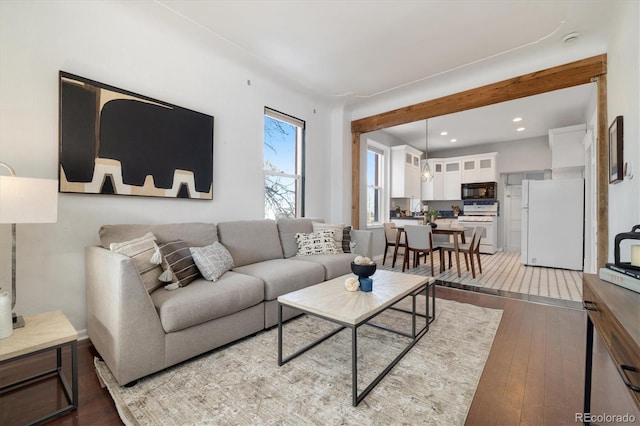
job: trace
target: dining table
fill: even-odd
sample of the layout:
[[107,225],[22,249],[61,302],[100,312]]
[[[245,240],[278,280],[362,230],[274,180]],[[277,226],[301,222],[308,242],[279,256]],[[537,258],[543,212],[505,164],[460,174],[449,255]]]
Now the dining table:
[[[472,230],[470,227],[456,226],[437,226],[436,228],[432,227],[432,233],[442,235],[450,235],[454,236],[454,250],[457,264],[459,264],[459,243],[466,244],[465,236],[465,232]],[[405,247],[403,263],[408,264],[408,250],[406,250],[406,235],[405,238],[405,244],[400,244],[401,236],[405,231],[403,225],[397,225],[393,227],[397,230],[396,235],[396,239],[394,251],[393,264],[394,266],[397,257],[398,247]],[[462,276],[461,275],[459,266],[458,267],[458,277]],[[460,242],[458,240],[458,236],[460,236]],[[420,226],[426,226],[425,224]]]

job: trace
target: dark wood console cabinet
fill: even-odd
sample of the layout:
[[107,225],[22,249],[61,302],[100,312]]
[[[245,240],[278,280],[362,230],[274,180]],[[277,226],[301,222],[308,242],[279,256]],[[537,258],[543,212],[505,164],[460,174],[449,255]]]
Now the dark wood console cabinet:
[[594,326],[601,337],[608,352],[631,396],[637,407],[640,408],[640,294],[600,279],[597,275],[589,274],[583,274],[583,305],[587,312],[587,329],[585,371],[584,406],[584,413],[591,413],[591,391],[593,347],[593,334]]

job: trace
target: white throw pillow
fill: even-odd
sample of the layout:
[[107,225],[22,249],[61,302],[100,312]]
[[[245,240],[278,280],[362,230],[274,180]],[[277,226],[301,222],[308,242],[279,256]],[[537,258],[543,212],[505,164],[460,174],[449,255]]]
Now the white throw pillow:
[[303,233],[296,233],[296,239],[298,246],[297,256],[304,256],[326,254],[336,254],[337,252],[333,234],[333,231],[325,230],[326,231],[315,232],[307,234]]
[[335,224],[329,224],[318,222],[312,222],[313,230],[314,233],[322,231],[328,230],[333,232],[333,237],[335,244],[336,253],[343,253],[343,233],[345,226],[342,224],[339,225]]
[[233,259],[230,253],[223,245],[216,241],[211,245],[203,247],[189,247],[194,261],[200,272],[206,280],[212,281],[216,281],[227,271],[233,268]]

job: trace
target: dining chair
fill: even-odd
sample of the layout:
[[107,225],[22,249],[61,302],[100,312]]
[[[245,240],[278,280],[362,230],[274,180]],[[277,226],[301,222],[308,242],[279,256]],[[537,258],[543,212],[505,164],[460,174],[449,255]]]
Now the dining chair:
[[[409,259],[413,251],[413,268],[417,267],[419,264],[419,254],[430,254],[431,272],[431,276],[434,276],[434,266],[433,255],[434,251],[439,251],[442,258],[442,253],[439,245],[435,245],[433,239],[432,229],[430,225],[405,225],[406,245],[407,246],[403,263],[403,273],[409,265]],[[442,272],[442,261],[440,266],[440,272]]]
[[400,238],[399,243],[400,247],[406,247],[405,233],[395,228],[395,224],[391,222],[386,222],[388,223],[384,223],[385,241],[385,247],[383,261],[384,266],[389,247],[394,247],[394,254],[393,258],[392,267],[396,267],[395,266],[397,255],[397,250],[396,246],[397,236],[400,231]]
[[484,227],[477,227],[476,230],[476,243],[474,249],[474,253],[476,254],[479,273],[482,274],[481,260],[480,251],[480,242],[482,238],[482,237],[486,235],[486,228]]
[[[472,278],[476,277],[474,261],[473,255],[477,252],[479,260],[479,244],[477,240],[478,229],[484,230],[484,228],[474,227],[471,236],[469,243],[458,242],[458,253],[463,253],[467,271],[469,270],[469,261],[471,264]],[[444,261],[444,253],[445,251],[449,253],[449,264],[451,267],[451,260],[452,252],[455,252],[456,248],[455,242],[453,243],[439,243],[441,250],[442,258],[441,265]],[[459,254],[456,254],[457,273],[459,278],[461,276],[460,263]],[[453,237],[457,239],[457,235]]]
[[[440,244],[441,243],[447,243],[451,241],[451,235],[447,234],[441,234],[433,233],[432,231],[432,237],[433,241],[436,246]],[[444,256],[442,251],[440,251],[439,256],[441,264],[441,270],[446,268],[444,262]],[[449,264],[449,268],[451,268],[451,264]],[[426,254],[425,256],[425,262],[426,260]]]

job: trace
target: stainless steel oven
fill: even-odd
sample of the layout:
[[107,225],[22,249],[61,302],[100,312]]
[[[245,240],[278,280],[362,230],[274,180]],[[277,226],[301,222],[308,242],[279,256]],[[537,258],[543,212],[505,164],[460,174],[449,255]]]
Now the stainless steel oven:
[[497,196],[497,182],[483,182],[481,183],[463,183],[461,186],[461,194],[462,200],[495,200]]

